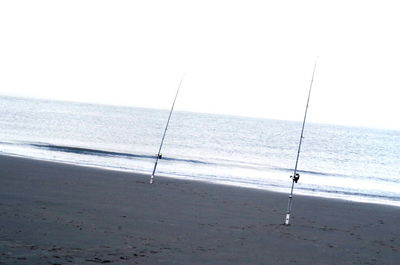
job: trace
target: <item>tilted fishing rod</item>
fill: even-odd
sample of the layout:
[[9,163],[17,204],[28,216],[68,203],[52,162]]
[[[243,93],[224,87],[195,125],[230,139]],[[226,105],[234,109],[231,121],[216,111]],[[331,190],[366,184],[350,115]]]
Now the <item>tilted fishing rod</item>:
[[150,178],[150,184],[153,184],[154,182],[154,177],[156,170],[156,166],[157,168],[158,161],[161,157],[161,151],[166,134],[171,117],[179,91],[181,87],[185,74],[184,73],[180,81],[175,97],[170,111],[169,115],[164,132],[159,149],[156,159],[154,167],[152,174]]
[[297,170],[298,164],[301,148],[303,137],[305,125],[308,109],[310,97],[311,94],[314,77],[315,72],[317,64],[317,60],[316,60],[313,71],[311,80],[310,85],[305,112],[303,121],[301,134],[299,142],[297,156],[294,170],[292,178],[292,182],[291,191],[289,196],[287,209],[285,221],[285,225],[289,225],[290,223],[290,215],[291,213],[293,196],[294,184],[297,183],[300,177],[299,173],[297,173]]

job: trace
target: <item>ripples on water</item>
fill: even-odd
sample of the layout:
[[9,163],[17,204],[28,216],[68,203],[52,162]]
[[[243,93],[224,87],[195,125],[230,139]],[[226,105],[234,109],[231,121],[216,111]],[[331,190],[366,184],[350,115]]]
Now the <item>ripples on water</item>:
[[[1,130],[0,135],[0,152],[83,165],[88,165],[150,174],[168,115],[169,111],[40,100],[0,97]],[[186,178],[242,186],[288,192],[291,184],[290,176],[294,166],[301,127],[301,123],[284,121],[182,112],[174,112],[171,120],[163,150],[163,158],[158,165],[157,174],[180,178]],[[299,165],[301,178],[296,187],[296,193],[384,203],[400,206],[400,131],[395,131],[314,124],[308,123],[306,128]]]

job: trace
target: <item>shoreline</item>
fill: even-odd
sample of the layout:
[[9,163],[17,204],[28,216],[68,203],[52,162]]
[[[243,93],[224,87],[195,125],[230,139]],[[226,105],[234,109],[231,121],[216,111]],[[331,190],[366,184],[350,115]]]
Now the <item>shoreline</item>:
[[[371,196],[365,195],[360,198],[356,198],[354,193],[352,195],[336,192],[322,192],[318,193],[312,192],[308,192],[304,190],[295,188],[294,197],[299,196],[307,196],[311,197],[345,201],[366,204],[382,205],[387,206],[400,207],[400,201],[390,200],[381,200]],[[156,178],[168,178],[178,180],[199,182],[212,184],[213,185],[221,185],[230,187],[234,187],[271,192],[282,194],[284,194],[288,197],[290,190],[290,182],[288,181],[287,188],[280,187],[278,188],[274,188],[266,186],[260,186],[256,184],[245,183],[224,181],[219,180],[199,179],[190,176],[186,177],[162,174],[163,175],[156,175]],[[55,163],[63,164],[72,166],[85,167],[110,171],[123,172],[138,175],[147,176],[144,172],[121,168],[86,164],[81,164],[72,162],[49,159],[45,159],[9,153],[0,153],[0,156],[8,156],[18,158]],[[150,172],[149,174],[148,173],[150,179]]]
[[400,259],[400,231],[396,222],[400,213],[399,207],[363,203],[296,195],[290,226],[283,226],[288,195],[281,193],[193,181],[160,177],[151,185],[145,175],[0,155],[0,264],[65,264],[70,262],[81,264],[228,264],[395,264]]

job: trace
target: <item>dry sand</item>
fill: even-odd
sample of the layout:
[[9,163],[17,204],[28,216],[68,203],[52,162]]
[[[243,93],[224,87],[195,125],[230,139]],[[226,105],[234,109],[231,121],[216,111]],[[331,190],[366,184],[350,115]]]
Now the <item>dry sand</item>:
[[295,196],[291,227],[283,225],[287,199],[286,194],[158,177],[153,185],[148,184],[149,176],[90,168],[5,156],[0,156],[0,264],[131,264],[163,264],[167,265],[212,264],[218,265],[249,264],[400,264],[400,207],[394,207],[302,196]]

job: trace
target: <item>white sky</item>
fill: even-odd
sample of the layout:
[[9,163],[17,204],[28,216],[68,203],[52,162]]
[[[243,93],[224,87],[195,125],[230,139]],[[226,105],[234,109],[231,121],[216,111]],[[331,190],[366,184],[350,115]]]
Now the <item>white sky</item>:
[[195,111],[294,120],[302,120],[315,57],[319,56],[309,112],[309,121],[316,122],[400,129],[398,116],[400,53],[400,2],[383,0],[373,1],[338,0],[332,1],[290,0],[262,1],[246,0],[240,1],[204,0],[200,1],[182,0],[105,1],[99,0],[35,1],[0,0],[0,94],[169,109],[182,74],[186,75],[176,106],[177,110]]

